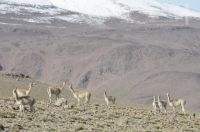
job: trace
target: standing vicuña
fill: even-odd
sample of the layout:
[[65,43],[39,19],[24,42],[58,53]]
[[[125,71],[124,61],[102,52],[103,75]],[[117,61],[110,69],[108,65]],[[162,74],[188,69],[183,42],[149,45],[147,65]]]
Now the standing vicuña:
[[81,98],[85,98],[85,103],[89,103],[91,97],[91,93],[87,91],[77,91],[79,90],[75,91],[73,88],[71,83],[69,87],[70,90],[73,94],[76,99],[77,99],[78,105],[80,104],[80,100]]
[[[31,90],[33,85],[34,85],[36,84],[32,82],[30,83],[29,84],[29,88],[16,88],[16,91],[19,97],[27,96],[30,95]],[[13,89],[13,91],[14,91],[14,90]],[[13,95],[14,97],[14,94]]]
[[63,85],[60,87],[53,87],[49,86],[47,89],[48,97],[49,95],[50,105],[52,101],[51,98],[53,93],[56,97],[56,100],[59,99],[62,89],[65,87],[66,82],[63,82]]
[[167,93],[168,102],[169,106],[171,106],[175,112],[175,108],[179,106],[181,106],[183,114],[184,112],[185,114],[185,107],[186,101],[182,99],[171,99],[169,93]]
[[113,104],[115,104],[116,98],[112,96],[108,96],[105,90],[104,94],[104,98],[107,105],[108,106],[111,101]]
[[166,112],[167,104],[167,102],[163,100],[160,100],[160,96],[158,96],[158,104],[160,111],[164,110],[164,112]]
[[20,106],[20,111],[24,112],[24,107],[25,105],[29,105],[30,107],[31,112],[35,111],[34,105],[35,103],[35,99],[29,96],[27,96],[19,97],[17,92],[17,88],[16,87],[13,91],[13,94],[16,101],[16,104]]
[[152,104],[154,112],[156,112],[158,110],[159,111],[158,101],[157,103],[156,98],[157,97],[153,96],[153,100]]

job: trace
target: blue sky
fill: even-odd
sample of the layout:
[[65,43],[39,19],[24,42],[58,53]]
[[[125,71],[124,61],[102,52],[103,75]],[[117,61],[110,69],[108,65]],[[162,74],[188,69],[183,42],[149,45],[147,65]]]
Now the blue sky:
[[188,4],[188,7],[191,9],[198,11],[200,11],[200,0],[159,0],[162,1],[174,4],[179,5],[185,6],[185,4]]

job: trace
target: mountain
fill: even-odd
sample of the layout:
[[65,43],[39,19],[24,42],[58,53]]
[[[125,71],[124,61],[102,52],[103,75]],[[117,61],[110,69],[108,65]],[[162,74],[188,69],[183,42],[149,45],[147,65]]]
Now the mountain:
[[56,1],[50,0],[55,6],[68,10],[77,12],[93,16],[102,17],[117,17],[122,18],[127,17],[129,16],[131,12],[136,11],[146,14],[147,14],[153,17],[161,16],[168,17],[179,17],[188,16],[186,15],[193,17],[200,17],[200,13],[188,10],[182,7],[172,5],[164,3],[161,3],[155,0],[142,0],[138,1],[126,0],[73,0],[75,1],[67,0],[60,0]]
[[24,19],[24,21],[46,23],[52,21],[52,19],[56,19],[63,20],[71,22],[81,22],[94,23],[92,22],[102,23],[106,20],[110,18],[116,18],[124,20],[131,22],[134,22],[134,18],[130,16],[135,13],[133,12],[138,12],[146,15],[149,17],[155,17],[153,18],[163,17],[170,18],[179,19],[183,17],[189,17],[200,18],[200,13],[195,11],[189,10],[183,7],[179,6],[172,5],[167,3],[160,2],[156,0],[142,0],[138,1],[126,0],[73,0],[36,0],[28,0],[30,1],[24,0],[2,0],[0,3],[0,13],[6,14],[10,13],[14,13],[24,15],[28,12],[35,13],[39,13],[45,15],[41,17],[37,16],[30,19]]
[[[117,97],[118,102],[127,103],[135,103],[151,105],[153,95],[161,95],[161,99],[166,99],[166,93],[169,92],[173,98],[183,98],[187,100],[186,110],[191,111],[198,111],[200,107],[199,103],[200,83],[200,43],[199,45],[200,24],[198,16],[199,12],[189,11],[192,14],[186,20],[178,9],[185,10],[184,8],[154,1],[152,0],[148,1],[132,2],[128,0],[104,1],[88,2],[87,8],[75,8],[83,4],[76,0],[70,1],[68,8],[63,1],[58,1],[54,3],[50,1],[12,1],[5,0],[0,2],[0,73],[13,73],[18,74],[22,73],[40,81],[52,84],[60,84],[65,80],[69,80],[75,88],[91,90],[93,98],[101,99],[105,90],[112,95]],[[94,8],[99,9],[95,12],[91,12]],[[167,12],[165,7],[170,7]],[[177,11],[172,12],[172,8]]]

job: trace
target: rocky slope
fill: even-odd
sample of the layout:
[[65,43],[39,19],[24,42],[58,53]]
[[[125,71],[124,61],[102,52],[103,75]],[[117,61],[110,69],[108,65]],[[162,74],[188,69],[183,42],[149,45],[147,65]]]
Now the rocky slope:
[[[11,10],[13,12],[0,12],[0,73],[23,73],[43,82],[54,84],[59,84],[65,80],[72,82],[75,88],[87,89],[93,92],[94,97],[101,98],[105,89],[114,95],[123,102],[128,103],[135,103],[150,104],[152,100],[152,95],[161,95],[162,99],[166,99],[166,93],[169,92],[173,98],[183,98],[187,100],[186,108],[190,111],[199,111],[200,107],[199,103],[200,95],[199,85],[200,75],[200,47],[199,43],[200,39],[200,23],[198,19],[189,19],[189,25],[185,25],[185,19],[173,19],[165,17],[151,18],[143,14],[136,12],[129,14],[135,22],[131,22],[116,18],[107,19],[101,23],[95,22],[88,23],[84,21],[78,22],[66,21],[55,18],[40,22],[32,21],[33,18],[50,18],[62,15],[72,18],[66,15],[81,15],[76,12],[62,12],[62,10],[57,11],[54,7],[36,7],[28,5],[23,6],[10,4],[12,6],[4,9],[17,9],[12,7],[18,7],[18,13]],[[54,11],[49,13],[44,11]],[[10,5],[6,4],[5,8]]]
[[200,107],[198,104],[199,97],[199,68],[200,62],[199,58],[200,54],[199,43],[199,37],[200,29],[198,28],[199,22],[195,21],[191,21],[191,25],[184,27],[182,22],[175,22],[166,24],[162,22],[156,23],[153,22],[145,25],[117,23],[110,21],[107,25],[103,25],[96,27],[85,24],[63,24],[64,28],[60,28],[29,24],[21,25],[0,25],[0,43],[0,69],[2,73],[24,73],[36,79],[50,83],[60,83],[64,80],[68,80],[73,83],[76,88],[87,88],[92,90],[96,96],[101,97],[104,90],[111,92],[121,99],[127,102],[133,102],[148,104],[151,100],[153,95],[162,95],[162,98],[166,98],[165,93],[169,92],[174,96],[184,98],[189,102],[187,107],[192,110],[198,110]]
[[[67,98],[67,104],[58,107],[54,105],[54,98],[52,104],[48,105],[49,100],[47,94],[46,89],[50,84],[41,83],[25,76],[25,78],[20,75],[19,80],[17,75],[12,74],[0,76],[0,77],[0,131],[11,131],[15,132],[20,131],[32,131],[30,132],[39,131],[86,131],[84,132],[93,131],[145,131],[170,131],[174,132],[183,131],[189,131],[198,132],[200,129],[200,117],[199,113],[191,113],[187,111],[185,115],[179,112],[178,113],[179,109],[177,109],[177,113],[172,112],[172,109],[168,107],[167,109],[167,113],[156,113],[152,111],[151,103],[148,104],[148,107],[141,105],[127,105],[117,97],[116,105],[106,106],[103,97],[97,99],[92,93],[92,96],[90,104],[82,104],[78,107],[76,101],[66,86],[63,90],[61,97]],[[35,109],[35,113],[31,113],[29,107],[26,107],[25,113],[19,112],[19,109],[12,99],[12,90],[16,87],[22,87],[28,86],[28,82],[34,82],[35,84],[31,91],[30,96],[36,99]]]
[[34,132],[41,131],[87,131],[142,131],[169,131],[173,132],[182,131],[199,131],[200,129],[199,115],[194,118],[193,116],[187,115],[169,113],[165,114],[155,114],[149,110],[144,108],[136,107],[114,106],[107,107],[107,106],[100,104],[93,104],[82,106],[77,107],[72,104],[69,104],[63,107],[57,107],[53,106],[47,107],[45,102],[37,102],[36,106],[37,110],[34,114],[27,111],[23,114],[12,108],[13,103],[10,103],[1,101],[0,110],[1,125],[0,131],[30,131]]

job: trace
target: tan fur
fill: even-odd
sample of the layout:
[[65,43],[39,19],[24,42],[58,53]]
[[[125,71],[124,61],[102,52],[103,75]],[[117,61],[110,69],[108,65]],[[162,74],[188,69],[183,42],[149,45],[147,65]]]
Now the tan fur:
[[56,96],[56,100],[59,99],[61,93],[63,88],[65,87],[66,83],[67,82],[63,82],[63,85],[60,87],[54,87],[50,86],[47,88],[47,92],[49,97],[50,104],[52,102],[52,98],[51,100],[53,94],[54,95]]
[[91,93],[87,91],[77,91],[79,90],[75,91],[73,88],[71,83],[69,87],[69,88],[75,98],[76,100],[77,98],[78,106],[80,104],[80,100],[81,98],[85,98],[85,103],[89,103],[91,97]]
[[[35,85],[35,83],[31,83],[33,82],[29,83],[29,87],[27,88],[17,88],[17,90],[16,90],[19,97],[27,96],[30,95],[31,90],[33,85]],[[14,90],[13,89],[13,91],[14,91]],[[13,95],[14,97],[14,94]]]
[[35,110],[34,106],[35,102],[35,99],[29,96],[27,96],[19,97],[17,92],[17,88],[16,87],[13,91],[13,94],[16,101],[16,104],[20,106],[20,111],[24,112],[24,107],[25,105],[29,105],[31,112],[34,112]]
[[175,112],[175,108],[179,106],[181,106],[183,114],[184,112],[185,114],[185,107],[186,101],[182,99],[172,99],[174,100],[171,99],[169,94],[167,93],[168,102],[169,106],[171,106]]
[[153,96],[153,100],[152,104],[154,112],[157,112],[155,111],[159,110],[158,101],[157,103],[156,98],[157,97]]
[[104,93],[104,98],[107,105],[107,107],[110,103],[111,101],[114,105],[115,104],[116,98],[112,96],[108,96],[106,93],[106,90]]
[[167,102],[163,100],[160,100],[160,96],[158,96],[158,105],[160,110],[163,111],[163,109],[165,113],[166,112],[167,104]]

